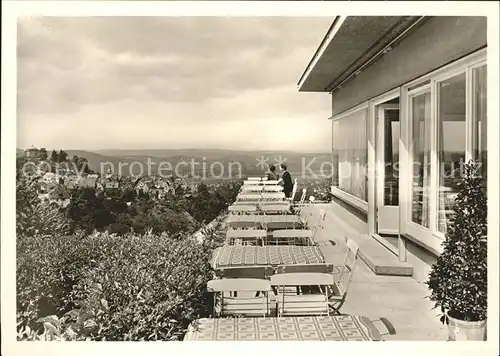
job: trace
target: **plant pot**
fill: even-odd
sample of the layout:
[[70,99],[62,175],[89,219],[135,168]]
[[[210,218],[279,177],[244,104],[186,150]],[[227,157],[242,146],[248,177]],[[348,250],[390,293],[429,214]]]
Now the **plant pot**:
[[448,319],[449,341],[484,341],[486,338],[486,320],[478,321],[465,321],[458,319],[456,319],[448,315]]

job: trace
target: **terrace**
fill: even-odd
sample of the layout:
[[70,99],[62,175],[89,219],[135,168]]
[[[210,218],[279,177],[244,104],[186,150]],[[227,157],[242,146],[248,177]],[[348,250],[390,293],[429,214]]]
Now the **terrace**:
[[[362,315],[373,319],[383,316],[388,318],[396,329],[396,334],[383,336],[385,340],[417,340],[421,341],[447,340],[447,328],[441,324],[437,315],[432,309],[433,305],[426,297],[429,293],[427,287],[410,276],[378,275],[361,259],[358,263],[354,272],[348,296],[344,305],[342,311],[349,314]],[[349,212],[341,205],[335,201],[328,204],[316,204],[305,207],[311,223],[318,219],[319,211],[323,209],[326,213],[324,227],[315,237],[325,258],[325,262],[339,264],[343,260],[346,250],[344,240],[346,236],[360,241],[367,232],[367,224],[355,214]],[[335,247],[330,243],[325,243],[331,240],[335,241]]]
[[[215,270],[214,278],[206,287],[218,296],[214,305],[214,319],[203,320],[193,324],[187,340],[235,339],[270,340],[282,339],[369,340],[446,340],[448,330],[440,322],[431,302],[427,299],[428,289],[423,283],[419,282],[406,270],[376,265],[383,264],[384,257],[374,258],[384,247],[371,244],[372,240],[367,238],[367,224],[364,219],[337,202],[317,203],[306,202],[304,193],[299,201],[292,202],[278,193],[266,191],[266,187],[273,186],[274,181],[256,183],[249,179],[224,218],[222,234],[227,237],[224,245],[214,251],[212,265]],[[337,309],[335,302],[336,287],[340,292],[342,300]],[[346,261],[350,251],[354,253],[354,265]],[[343,280],[342,271],[348,271],[348,281]],[[236,324],[245,324],[248,330],[241,330]],[[227,319],[227,316],[239,316],[245,318]],[[321,323],[331,323],[326,330]],[[291,329],[283,330],[282,324]],[[263,190],[256,192],[258,186]],[[389,325],[382,320],[389,320]]]

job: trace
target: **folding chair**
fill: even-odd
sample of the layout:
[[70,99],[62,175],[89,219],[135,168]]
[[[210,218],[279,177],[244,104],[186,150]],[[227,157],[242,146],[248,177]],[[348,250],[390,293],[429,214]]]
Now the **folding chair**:
[[242,244],[249,245],[247,244],[258,245],[263,245],[263,241],[268,236],[266,230],[252,228],[248,229],[228,229],[226,235],[228,245],[236,245],[238,240]]
[[[207,290],[216,294],[214,297],[213,311],[215,316],[266,316],[270,314],[269,301],[269,294],[272,290],[270,282],[263,279],[233,278],[235,279],[220,279],[212,280],[207,283]],[[241,292],[239,296],[233,296],[233,292]],[[256,292],[260,292],[258,296],[255,295]],[[242,293],[246,296],[241,296]]]
[[305,242],[304,245],[311,245],[313,233],[311,230],[305,229],[281,229],[272,231],[272,238],[267,237],[266,243],[272,243],[277,245],[284,241],[288,244],[293,243],[290,244],[297,245],[302,245],[301,243],[297,244],[297,240]]
[[352,240],[346,237],[346,243],[347,251],[344,260],[344,264],[341,266],[339,266],[340,273],[338,279],[332,287],[332,295],[329,296],[329,303],[330,307],[334,313],[340,315],[340,309],[345,302],[347,295],[348,290],[356,264],[358,258],[358,254],[359,250],[358,245]]
[[324,229],[324,222],[326,218],[326,212],[324,209],[320,209],[318,219],[316,223],[313,228],[313,234],[312,238],[313,242],[318,233],[318,231]]
[[[278,317],[285,316],[327,315],[329,315],[328,290],[334,283],[332,274],[322,273],[284,273],[282,274],[276,274],[271,277],[271,286],[276,287],[278,292],[276,296],[277,304],[277,311]],[[312,286],[318,287],[318,293],[305,293],[307,289],[310,292]],[[287,290],[286,287],[295,287],[297,291],[295,295],[292,288]]]
[[296,195],[298,180],[296,177],[294,180],[291,196],[289,198],[285,198],[292,203],[293,203],[295,195]]

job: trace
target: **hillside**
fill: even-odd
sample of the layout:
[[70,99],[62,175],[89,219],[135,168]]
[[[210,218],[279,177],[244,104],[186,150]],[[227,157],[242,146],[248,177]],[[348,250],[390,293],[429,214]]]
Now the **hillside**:
[[[314,161],[309,167],[316,173],[320,173],[321,165],[324,164],[324,172],[328,173],[330,169],[331,153],[302,153],[287,151],[253,151],[221,150],[179,149],[137,150],[100,150],[96,151],[74,150],[66,150],[70,159],[74,155],[86,158],[91,169],[104,174],[109,167],[113,167],[115,173],[125,176],[140,174],[142,168],[145,175],[158,173],[158,165],[163,162],[163,175],[175,174],[176,165],[180,174],[192,174],[192,168],[191,161],[194,160],[194,175],[210,178],[210,176],[239,178],[239,172],[238,162],[241,166],[241,175],[261,175],[267,167],[257,166],[261,157],[267,159],[266,164],[277,164],[276,158],[285,158],[290,171],[294,175],[301,175],[303,167]],[[22,156],[23,150],[17,149],[17,154]],[[213,173],[209,171],[213,165]],[[121,165],[122,171],[118,172]],[[104,166],[104,172],[100,168]],[[223,173],[220,168],[224,167]],[[148,161],[150,168],[148,172]]]

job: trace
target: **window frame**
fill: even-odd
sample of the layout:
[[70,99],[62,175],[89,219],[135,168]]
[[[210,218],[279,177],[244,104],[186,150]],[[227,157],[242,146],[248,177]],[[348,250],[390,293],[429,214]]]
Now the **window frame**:
[[[430,90],[431,100],[431,130],[430,147],[431,169],[431,181],[429,203],[429,229],[411,220],[412,209],[412,189],[413,179],[408,175],[403,189],[400,183],[400,187],[405,203],[405,208],[401,210],[403,225],[400,232],[408,234],[425,246],[435,251],[442,252],[442,243],[445,238],[445,234],[438,231],[438,208],[439,196],[438,185],[439,181],[438,152],[438,131],[439,109],[438,86],[441,82],[459,75],[465,73],[466,86],[465,105],[465,132],[464,153],[466,161],[473,158],[473,125],[474,124],[472,69],[487,65],[487,53],[485,48],[412,81],[401,87],[401,96],[403,104],[401,110],[401,120],[406,123],[402,129],[402,136],[406,140],[405,145],[408,149],[404,166],[409,174],[413,161],[413,147],[411,143],[413,119],[411,111],[411,98]],[[429,84],[422,84],[429,80]]]
[[[366,165],[368,170],[368,152],[369,120],[369,100],[368,100],[360,104],[334,116],[330,117],[330,119],[332,122],[332,164],[333,166],[334,144],[333,140],[334,138],[334,123],[348,116],[359,112],[365,110],[366,112],[365,120],[367,141],[367,160]],[[367,214],[368,212],[368,182],[365,188],[367,200],[364,200],[340,189],[338,186],[333,186],[333,178],[332,181],[331,194],[344,201]]]

